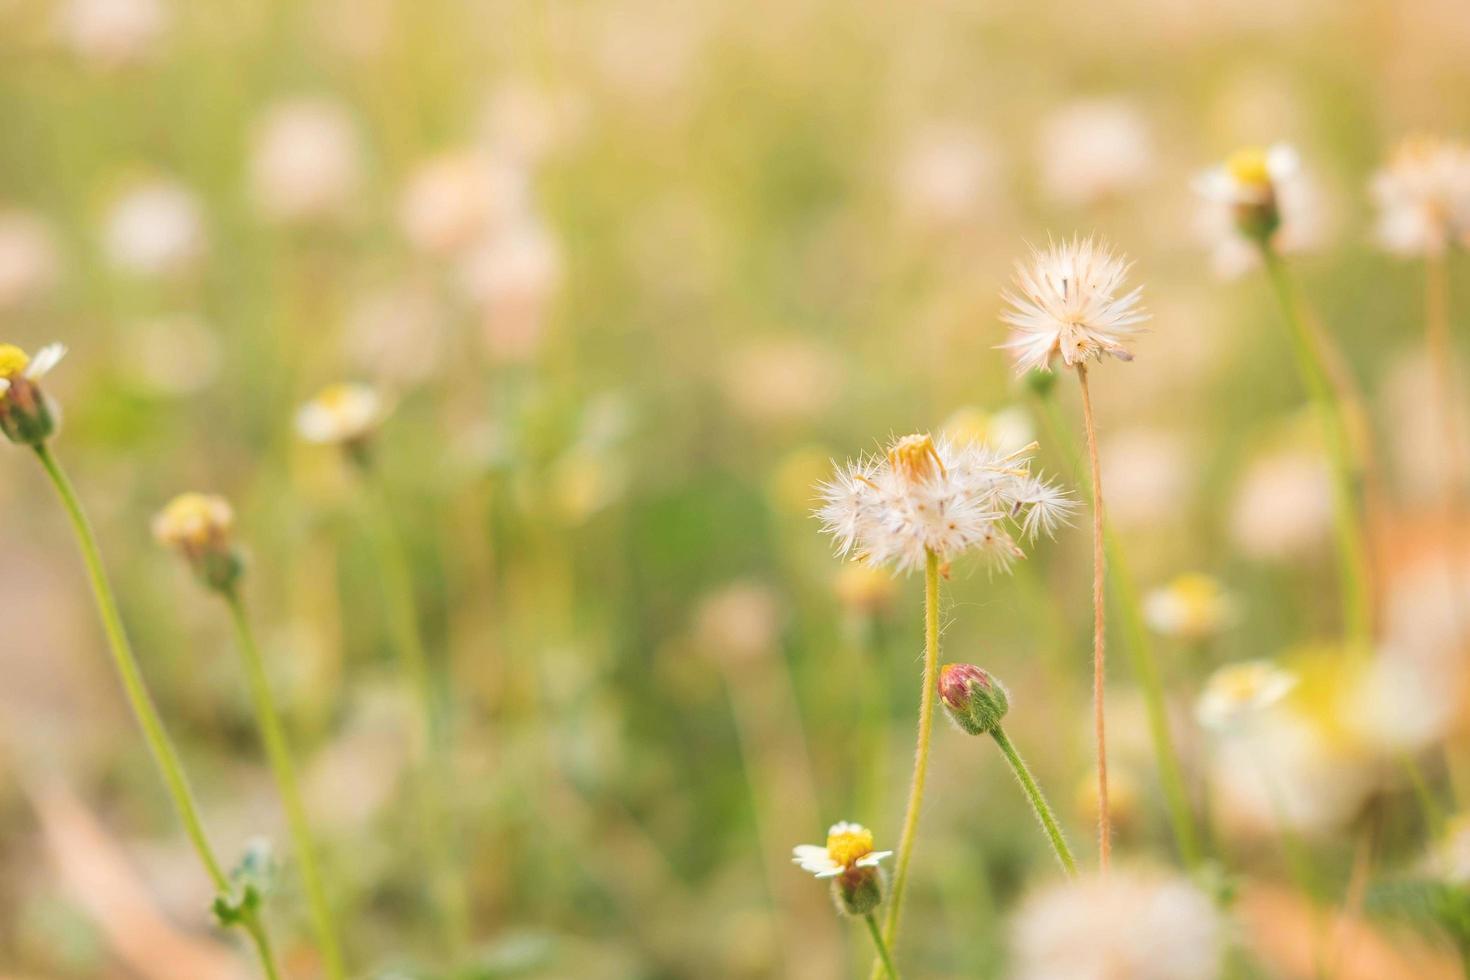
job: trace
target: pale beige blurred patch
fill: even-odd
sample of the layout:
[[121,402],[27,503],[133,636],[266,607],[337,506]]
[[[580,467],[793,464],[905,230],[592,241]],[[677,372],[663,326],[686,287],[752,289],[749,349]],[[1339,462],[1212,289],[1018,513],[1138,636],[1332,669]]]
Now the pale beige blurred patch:
[[226,945],[188,934],[169,921],[119,842],[111,836],[91,812],[58,782],[28,788],[27,793],[36,811],[49,856],[70,895],[92,919],[117,959],[143,980],[246,980],[250,975]]

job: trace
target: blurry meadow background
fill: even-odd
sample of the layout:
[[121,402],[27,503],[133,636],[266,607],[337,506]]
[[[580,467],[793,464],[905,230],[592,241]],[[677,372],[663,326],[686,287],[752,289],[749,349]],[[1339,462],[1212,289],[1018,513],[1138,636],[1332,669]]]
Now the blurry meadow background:
[[[352,976],[838,978],[865,974],[872,947],[789,855],[838,820],[860,820],[892,848],[908,783],[923,644],[922,582],[837,559],[810,511],[838,462],[919,430],[1040,448],[1036,466],[1077,497],[1073,521],[1005,574],[962,559],[943,589],[943,660],[979,663],[1010,687],[1008,724],[1085,866],[1093,866],[1090,557],[1076,385],[1057,381],[1053,425],[1004,355],[1001,292],[1030,246],[1096,232],[1127,253],[1153,319],[1128,363],[1094,371],[1109,522],[1128,559],[1111,584],[1143,596],[1146,630],[1112,604],[1108,694],[1116,863],[1210,898],[1158,898],[1163,931],[1204,929],[1211,967],[1157,977],[1456,977],[1470,922],[1470,838],[1453,815],[1470,801],[1465,613],[1470,561],[1462,446],[1445,440],[1425,338],[1425,264],[1378,247],[1368,182],[1404,136],[1470,134],[1470,8],[1454,0],[993,2],[474,2],[470,0],[0,0],[0,342],[71,349],[45,386],[65,414],[55,445],[91,515],[148,683],[189,771],[212,841],[232,867],[259,835],[274,841],[281,874],[265,905],[284,976],[324,975],[275,787],[260,744],[227,616],[149,532],[154,513],[185,489],[227,496],[248,561],[242,585],[296,757]],[[64,513],[24,446],[0,452],[0,975],[8,979],[257,977],[240,939],[211,922],[212,887],[197,865],[119,690]],[[1325,458],[1271,293],[1258,269],[1228,278],[1202,236],[1191,179],[1238,145],[1294,144],[1314,194],[1289,260],[1304,302],[1339,346],[1365,406],[1376,631],[1367,661],[1344,660]],[[999,753],[939,721],[898,956],[905,977],[1126,977],[1140,973],[1037,968],[1024,909],[1062,877]],[[297,407],[339,380],[372,383],[391,404],[372,451],[409,558],[417,620],[449,722],[448,815],[476,952],[447,962],[416,808],[414,694],[402,677],[361,484],[340,454],[296,436]],[[1194,703],[1217,666],[1269,659],[1300,678],[1261,734],[1214,736],[1197,724]],[[1130,651],[1142,639],[1156,659],[1204,858],[1189,861],[1172,836]],[[1463,256],[1449,258],[1452,336],[1470,320]]]

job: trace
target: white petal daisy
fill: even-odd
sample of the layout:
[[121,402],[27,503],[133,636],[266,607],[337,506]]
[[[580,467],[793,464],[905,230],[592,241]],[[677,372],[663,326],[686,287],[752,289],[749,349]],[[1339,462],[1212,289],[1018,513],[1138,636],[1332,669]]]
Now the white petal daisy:
[[1196,716],[1201,725],[1212,730],[1224,730],[1248,720],[1281,701],[1294,689],[1298,681],[1295,675],[1266,660],[1255,660],[1226,665],[1219,669],[1210,677],[1196,705]]
[[1006,290],[1001,297],[1012,306],[1000,318],[1012,326],[1011,337],[1001,348],[1011,351],[1018,373],[1048,369],[1058,354],[1067,367],[1109,354],[1128,361],[1132,355],[1125,345],[1144,329],[1138,326],[1150,316],[1139,307],[1141,288],[1126,290],[1124,280],[1131,263],[1113,253],[1107,245],[1090,239],[1076,239],[1033,251],[1030,264],[1018,263],[1015,282],[1018,291]]
[[1279,143],[1267,148],[1245,148],[1196,177],[1191,185],[1203,201],[1196,222],[1199,236],[1211,253],[1211,262],[1217,274],[1230,279],[1260,264],[1260,242],[1266,240],[1279,252],[1293,252],[1313,246],[1322,236],[1323,216],[1316,187],[1304,174],[1298,154],[1291,146]]
[[892,855],[893,851],[873,851],[873,836],[871,831],[859,824],[845,821],[833,825],[829,830],[826,845],[799,845],[793,848],[793,862],[818,878],[834,878],[854,868],[877,867],[882,860]]
[[375,388],[364,384],[337,384],[325,389],[299,409],[296,418],[297,431],[306,441],[321,444],[341,444],[355,442],[371,434],[381,422],[387,411],[383,398]]

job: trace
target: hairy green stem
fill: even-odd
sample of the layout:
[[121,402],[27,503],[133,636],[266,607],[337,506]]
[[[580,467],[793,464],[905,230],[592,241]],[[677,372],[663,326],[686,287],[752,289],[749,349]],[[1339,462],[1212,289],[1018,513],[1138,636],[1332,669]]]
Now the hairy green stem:
[[[157,765],[183,827],[216,892],[228,894],[232,886],[207,837],[199,810],[180,760],[145,683],[139,664],[128,640],[94,532],[73,486],[46,444],[34,445],[34,450],[61,501],[75,533],[112,657],[126,696]],[[278,977],[264,925],[255,912],[247,912],[241,922],[257,949],[264,973],[272,980]]]
[[[1108,562],[1113,570],[1111,582],[1121,621],[1125,650],[1129,656],[1130,666],[1143,694],[1149,731],[1170,826],[1181,857],[1187,866],[1196,867],[1202,859],[1203,853],[1189,801],[1182,769],[1170,730],[1162,680],[1142,609],[1142,604],[1121,543],[1111,526],[1105,523],[1104,535]],[[1053,399],[1048,393],[1038,397],[1042,422],[1052,440],[1061,447],[1072,478],[1090,487],[1090,478],[1081,462],[1081,453],[1069,429],[1062,423]]]
[[1057,858],[1069,875],[1076,875],[1078,870],[1075,860],[1056,820],[1041,790],[1023,760],[1002,728],[998,725],[989,732],[1010,765],[1028,800],[1049,839]]
[[1334,532],[1339,568],[1343,629],[1355,653],[1367,652],[1372,636],[1371,564],[1362,518],[1360,481],[1343,407],[1333,389],[1321,349],[1312,336],[1284,261],[1272,246],[1265,244],[1261,250],[1268,275],[1286,323],[1288,337],[1303,381],[1322,427],[1332,475],[1334,499]]
[[874,915],[870,911],[864,918],[876,949],[880,961],[890,980],[898,980],[898,974]]
[[[895,864],[894,884],[885,917],[883,938],[889,950],[893,949],[899,929],[901,908],[913,849],[916,839],[930,747],[939,649],[939,558],[931,551],[926,555],[925,572],[925,653],[914,769]],[[883,964],[880,958],[874,965],[871,975],[875,978],[882,976]]]
[[338,929],[331,908],[287,739],[270,687],[262,656],[238,589],[232,586],[223,595],[229,608],[244,666],[251,698],[261,734],[283,803],[298,859],[320,946],[325,972],[329,980],[341,980],[345,975]]

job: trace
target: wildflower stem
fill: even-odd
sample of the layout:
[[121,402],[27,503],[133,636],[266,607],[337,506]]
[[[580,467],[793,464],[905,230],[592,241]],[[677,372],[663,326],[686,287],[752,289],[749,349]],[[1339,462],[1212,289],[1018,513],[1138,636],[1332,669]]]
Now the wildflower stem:
[[[1162,681],[1144,617],[1140,599],[1118,536],[1105,522],[1105,545],[1112,583],[1131,667],[1143,694],[1150,735],[1164,799],[1176,845],[1185,864],[1190,867],[1196,867],[1204,856],[1195,825],[1182,770],[1170,731]],[[1079,451],[1070,429],[1061,422],[1053,398],[1043,393],[1039,398],[1042,421],[1053,441],[1064,448],[1067,463],[1073,476],[1090,487],[1090,479],[1082,470]]]
[[331,909],[287,740],[271,691],[260,650],[238,589],[233,586],[223,593],[236,633],[256,717],[283,803],[318,937],[326,975],[333,980],[340,980],[345,974],[338,930]]
[[[74,487],[45,442],[33,447],[64,507],[74,530],[111,652],[127,698],[161,774],[186,833],[215,890],[222,895],[230,892],[231,884],[211,846],[184,770],[144,681],[139,664],[129,642],[103,562],[94,531],[84,511]],[[272,980],[279,977],[264,926],[254,909],[241,912],[241,922],[256,947],[264,973]]]
[[[886,912],[883,938],[890,949],[895,944],[900,921],[900,914],[912,851],[915,843],[929,755],[939,650],[938,606],[939,590],[939,558],[932,550],[926,554],[925,575],[925,652],[914,769],[896,859],[892,896]],[[872,977],[881,976],[883,964],[879,962],[874,965]]]
[[883,968],[890,980],[898,980],[898,973],[893,963],[874,915],[870,912],[864,916],[867,926]]
[[1261,250],[1268,276],[1281,307],[1302,380],[1316,408],[1325,439],[1333,477],[1335,533],[1339,563],[1343,625],[1348,640],[1356,652],[1366,651],[1371,641],[1371,580],[1369,555],[1360,512],[1360,491],[1343,407],[1335,396],[1324,357],[1306,322],[1295,289],[1282,258],[1267,242]]
[[1111,848],[1111,819],[1108,791],[1104,699],[1105,677],[1105,577],[1104,510],[1095,422],[1085,364],[1080,362],[1076,366],[1081,395],[1089,463],[1093,518],[1093,623],[1094,629],[1093,662],[1094,685],[1093,696],[1095,737],[1097,752],[1099,864],[1105,871],[1109,865]]
[[357,460],[372,499],[371,537],[384,590],[390,629],[421,710],[423,731],[420,759],[421,791],[415,794],[428,844],[434,893],[445,931],[445,939],[450,957],[456,961],[468,945],[470,930],[467,898],[456,867],[451,822],[445,801],[450,773],[447,725],[421,632],[410,563],[406,547],[393,520],[389,499],[379,473],[365,457]]
[[1446,516],[1452,519],[1456,485],[1461,476],[1460,441],[1454,403],[1454,356],[1451,338],[1449,278],[1447,260],[1444,255],[1431,255],[1426,258],[1425,298],[1426,312],[1426,344],[1435,376],[1436,396],[1443,441],[1444,493]]
[[1028,768],[1001,726],[996,725],[990,733],[1009,763],[1031,806],[1046,832],[1057,858],[1069,875],[1077,875],[1076,862],[1043,794]]

